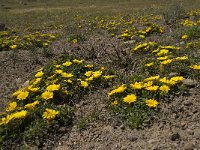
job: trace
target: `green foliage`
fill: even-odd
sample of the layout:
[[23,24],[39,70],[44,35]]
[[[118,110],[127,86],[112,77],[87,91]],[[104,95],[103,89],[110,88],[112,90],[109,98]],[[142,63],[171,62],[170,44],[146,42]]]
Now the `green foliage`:
[[88,120],[86,118],[82,118],[80,119],[76,122],[76,124],[77,128],[82,129],[86,129],[88,126]]
[[[81,99],[82,96],[86,94],[91,90],[98,87],[108,84],[115,77],[108,74],[105,68],[101,67],[96,67],[92,64],[86,64],[83,60],[73,59],[67,55],[51,63],[44,68],[39,69],[30,82],[28,86],[18,90],[13,95],[13,102],[9,103],[8,107],[6,109],[7,112],[1,116],[0,127],[0,134],[3,138],[1,140],[3,145],[9,141],[15,142],[15,140],[19,140],[21,142],[25,141],[29,145],[36,145],[39,143],[36,141],[42,142],[44,137],[48,134],[52,133],[51,130],[55,131],[61,126],[66,126],[72,123],[73,110],[70,106],[74,106],[75,103],[80,102],[76,99]],[[80,121],[80,127],[84,127],[85,121]],[[97,114],[92,114],[91,118],[95,118]],[[7,146],[10,147],[9,143]]]
[[86,116],[81,118],[77,120],[75,124],[76,124],[77,128],[78,128],[82,130],[86,129],[89,125],[89,123],[94,122],[92,121],[97,121],[99,118],[100,113],[98,112],[92,112]]
[[188,27],[185,32],[186,36],[187,34],[189,38],[192,39],[196,39],[200,38],[200,26],[191,26],[193,27]]
[[1,32],[0,33],[0,51],[8,50],[25,49],[34,49],[38,47],[40,48],[42,47],[46,48],[50,44],[56,39],[56,36],[52,34],[45,34],[37,32],[27,34],[23,35],[17,35],[16,32],[12,31],[3,31]]

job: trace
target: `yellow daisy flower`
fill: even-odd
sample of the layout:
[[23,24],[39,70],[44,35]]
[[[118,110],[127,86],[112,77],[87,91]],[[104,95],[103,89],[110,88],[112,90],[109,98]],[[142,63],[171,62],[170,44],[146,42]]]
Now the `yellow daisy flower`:
[[145,101],[146,105],[151,108],[154,108],[158,106],[156,105],[160,104],[154,99],[149,99]]

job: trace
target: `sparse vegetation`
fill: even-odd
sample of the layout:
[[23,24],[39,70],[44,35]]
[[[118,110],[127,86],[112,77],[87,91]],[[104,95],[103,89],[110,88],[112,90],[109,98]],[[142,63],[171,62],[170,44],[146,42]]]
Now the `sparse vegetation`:
[[[175,3],[158,0],[151,2],[144,0],[140,2],[126,0],[116,3],[113,0],[109,1],[92,1],[86,0],[84,4],[82,1],[76,0],[77,4],[62,0],[58,1],[38,1],[40,0],[27,1],[23,0],[12,4],[8,1],[1,0],[3,5],[0,6],[0,22],[5,23],[8,28],[4,31],[0,31],[0,52],[12,52],[14,61],[14,54],[21,50],[31,52],[31,57],[34,61],[34,64],[38,64],[42,61],[37,56],[41,54],[48,59],[53,59],[46,65],[32,74],[32,79],[28,80],[23,86],[12,94],[12,100],[8,103],[6,108],[0,114],[0,146],[4,149],[15,149],[16,145],[20,148],[28,148],[32,146],[43,147],[46,140],[57,135],[61,138],[60,128],[65,127],[69,127],[74,124],[78,129],[83,130],[87,129],[90,123],[97,121],[100,117],[101,112],[92,112],[87,115],[75,119],[76,105],[83,101],[83,97],[102,88],[107,91],[107,97],[105,99],[109,113],[123,121],[126,126],[132,129],[143,129],[152,125],[159,114],[162,110],[163,104],[168,104],[172,102],[174,97],[182,95],[189,95],[191,84],[186,82],[188,79],[194,81],[191,86],[198,87],[200,80],[200,54],[199,50],[200,46],[200,9],[194,9],[190,10],[189,6],[193,8],[189,3],[183,0],[180,6],[171,6]],[[55,57],[53,50],[57,51],[61,48],[65,51]],[[194,4],[198,7],[198,1],[194,0]],[[156,5],[157,3],[162,1],[163,5]],[[54,43],[60,46],[56,49]],[[134,9],[130,6],[137,4]],[[169,7],[164,5],[171,4]],[[14,62],[17,63],[16,57]],[[17,19],[12,19],[17,16]]]

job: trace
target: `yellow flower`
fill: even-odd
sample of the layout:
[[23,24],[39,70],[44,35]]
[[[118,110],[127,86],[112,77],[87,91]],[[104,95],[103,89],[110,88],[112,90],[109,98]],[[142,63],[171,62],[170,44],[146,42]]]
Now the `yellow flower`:
[[165,49],[178,50],[180,50],[180,47],[178,47],[167,45],[169,46],[160,46],[160,48]]
[[30,88],[28,89],[32,92],[36,92],[41,88],[37,87],[35,88]]
[[159,81],[166,84],[170,84],[170,80],[169,80],[165,77],[164,77],[159,80]]
[[9,115],[5,116],[7,117],[1,118],[0,125],[4,124],[4,125],[8,124],[11,120],[16,119],[20,119],[25,118],[28,112],[25,110],[21,110],[23,111],[13,113]]
[[9,46],[11,49],[13,49],[17,48],[17,45],[13,45]]
[[160,86],[159,90],[160,90],[165,93],[169,93],[168,92],[170,89],[170,87],[166,85],[161,85],[163,86]]
[[163,56],[165,57],[158,57],[157,60],[164,60],[168,59],[168,56]]
[[101,76],[102,72],[103,71],[97,71],[93,72],[93,73],[92,77],[95,78],[97,78]]
[[73,74],[72,73],[68,73],[64,72],[65,73],[61,73],[62,77],[67,78],[73,77]]
[[73,62],[67,61],[64,63],[62,64],[67,67],[73,64],[71,63]]
[[113,106],[118,105],[118,101],[116,100],[111,103]]
[[153,81],[148,81],[148,82],[143,84],[143,87],[148,87],[153,85]]
[[18,100],[24,100],[28,97],[29,93],[30,92],[24,91],[25,92],[21,91],[17,97]]
[[60,84],[51,84],[53,85],[49,85],[46,89],[47,91],[52,92],[60,89]]
[[176,57],[175,60],[187,60],[188,58],[188,56],[184,56],[180,57]]
[[33,81],[33,85],[37,85],[39,82],[40,84],[40,82],[42,78],[36,78],[34,82]]
[[81,81],[81,86],[85,88],[88,87],[88,82],[86,81]]
[[103,78],[107,80],[117,77],[115,75],[107,75],[103,76]]
[[21,110],[23,111],[16,112],[10,115],[14,116],[13,117],[13,118],[18,119],[20,119],[25,118],[28,112],[25,110]]
[[85,74],[85,76],[89,77],[92,76],[93,72],[91,71],[87,71]]
[[58,74],[62,74],[63,72],[63,70],[55,70],[55,73]]
[[156,53],[159,52],[159,49],[155,49],[157,50],[153,50],[152,53]]
[[68,79],[69,80],[64,80],[64,82],[71,83],[72,83],[72,80]]
[[88,64],[83,67],[89,68],[92,68],[94,66],[92,64]]
[[124,84],[122,85],[108,93],[109,97],[110,96],[116,93],[121,93],[125,91],[126,90],[126,86]]
[[56,68],[58,68],[62,65],[57,65],[59,64],[55,65]]
[[180,82],[185,79],[181,76],[174,76],[176,77],[172,77],[170,80],[170,82],[176,82],[174,83]]
[[50,44],[46,42],[42,44],[44,48],[45,47],[46,47]]
[[39,104],[39,101],[34,101],[36,102],[30,103],[25,105],[24,108],[33,110],[35,107],[35,106]]
[[133,47],[133,51],[136,51],[149,45],[146,43],[144,43],[142,44],[137,45],[134,49]]
[[145,39],[145,36],[143,35],[139,35],[140,38]]
[[46,100],[54,98],[53,97],[53,92],[46,91],[42,93],[41,97]]
[[49,80],[50,78],[50,80],[54,78],[56,75],[55,74],[53,75],[48,77]]
[[154,63],[152,62],[144,65],[147,67],[149,67],[154,65]]
[[131,36],[127,33],[123,33],[119,36],[124,37],[128,37]]
[[13,102],[9,103],[6,109],[7,112],[13,111],[17,106],[17,103],[16,102]]
[[83,60],[79,60],[75,59],[73,61],[74,63],[78,63],[79,64],[83,62]]
[[72,41],[75,45],[78,41],[77,39],[73,39]]
[[22,91],[22,90],[23,89],[19,90],[13,93],[12,96],[16,96],[20,94]]
[[188,38],[188,35],[184,35],[180,38],[184,40]]
[[200,70],[200,65],[192,65],[189,67],[195,70]]
[[52,109],[46,108],[45,111],[42,116],[44,119],[50,120],[54,119],[57,115],[59,115],[60,112]]
[[5,125],[9,123],[13,118],[13,116],[12,115],[8,115],[5,117],[1,118],[0,125]]
[[163,49],[161,50],[157,53],[157,56],[161,56],[167,54],[168,54],[169,50]]
[[42,77],[44,73],[42,72],[44,71],[39,71],[39,73],[38,71],[36,75],[35,73],[35,77],[37,78]]
[[147,27],[149,28],[146,28],[145,32],[147,32],[147,33],[151,31],[152,29],[152,27]]
[[142,89],[143,87],[143,83],[141,82],[136,82],[132,84],[130,84],[131,88],[136,89]]
[[154,99],[149,99],[145,101],[146,105],[151,108],[157,107],[157,106],[159,103]]
[[92,81],[94,79],[93,76],[88,78],[84,79],[87,81]]
[[146,87],[145,89],[150,91],[154,91],[158,90],[159,86],[148,86],[150,87]]
[[162,66],[163,65],[169,64],[174,60],[170,59],[168,59],[161,62]]
[[160,76],[158,75],[156,76],[152,76],[144,79],[145,82],[155,80],[159,79]]
[[123,98],[123,101],[126,103],[130,103],[128,104],[133,103],[135,102],[137,98],[135,94],[131,94],[127,95],[127,96]]
[[105,67],[101,67],[100,70],[101,71],[105,71],[107,69]]

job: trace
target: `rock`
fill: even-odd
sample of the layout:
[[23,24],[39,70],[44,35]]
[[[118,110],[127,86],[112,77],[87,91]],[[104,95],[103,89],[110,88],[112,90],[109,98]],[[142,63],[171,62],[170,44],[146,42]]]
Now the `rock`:
[[195,146],[191,141],[190,143],[186,143],[184,147],[184,150],[194,150]]
[[197,83],[197,81],[190,79],[184,79],[183,82],[183,84],[187,86],[192,88],[193,86],[194,88]]
[[179,74],[175,72],[171,72],[169,75],[169,77],[177,76]]
[[58,144],[59,146],[63,145],[62,142],[59,142]]
[[150,144],[153,144],[157,142],[158,142],[158,140],[152,139],[148,140],[149,145]]
[[182,128],[183,129],[187,128],[187,122],[183,122],[185,121],[181,122],[180,124]]
[[124,42],[124,44],[131,44],[135,43],[135,40],[131,40]]
[[186,43],[183,41],[179,43],[182,45],[184,45]]
[[127,147],[126,146],[122,146],[121,149],[122,150],[127,150]]
[[200,129],[196,129],[194,132],[194,136],[196,139],[200,139]]
[[18,88],[21,88],[22,84],[22,79],[21,78],[17,78],[16,80],[15,78],[15,83]]
[[69,137],[69,135],[65,134],[66,135],[62,136],[60,140],[63,141],[67,141],[67,140]]
[[103,128],[104,131],[112,133],[113,131],[113,130],[112,126],[108,125]]
[[134,141],[135,141],[139,138],[135,135],[128,135],[127,139],[133,142]]
[[22,88],[28,87],[29,85],[29,80],[27,80],[22,86]]
[[172,133],[171,140],[174,141],[179,140],[181,138],[179,133],[174,133],[173,135]]
[[66,132],[66,128],[65,127],[61,127],[60,129],[59,127],[59,132],[62,133]]
[[116,144],[113,146],[116,148],[120,148],[121,147],[120,143]]
[[124,124],[122,124],[121,126],[120,124],[120,129],[124,130],[125,128]]

